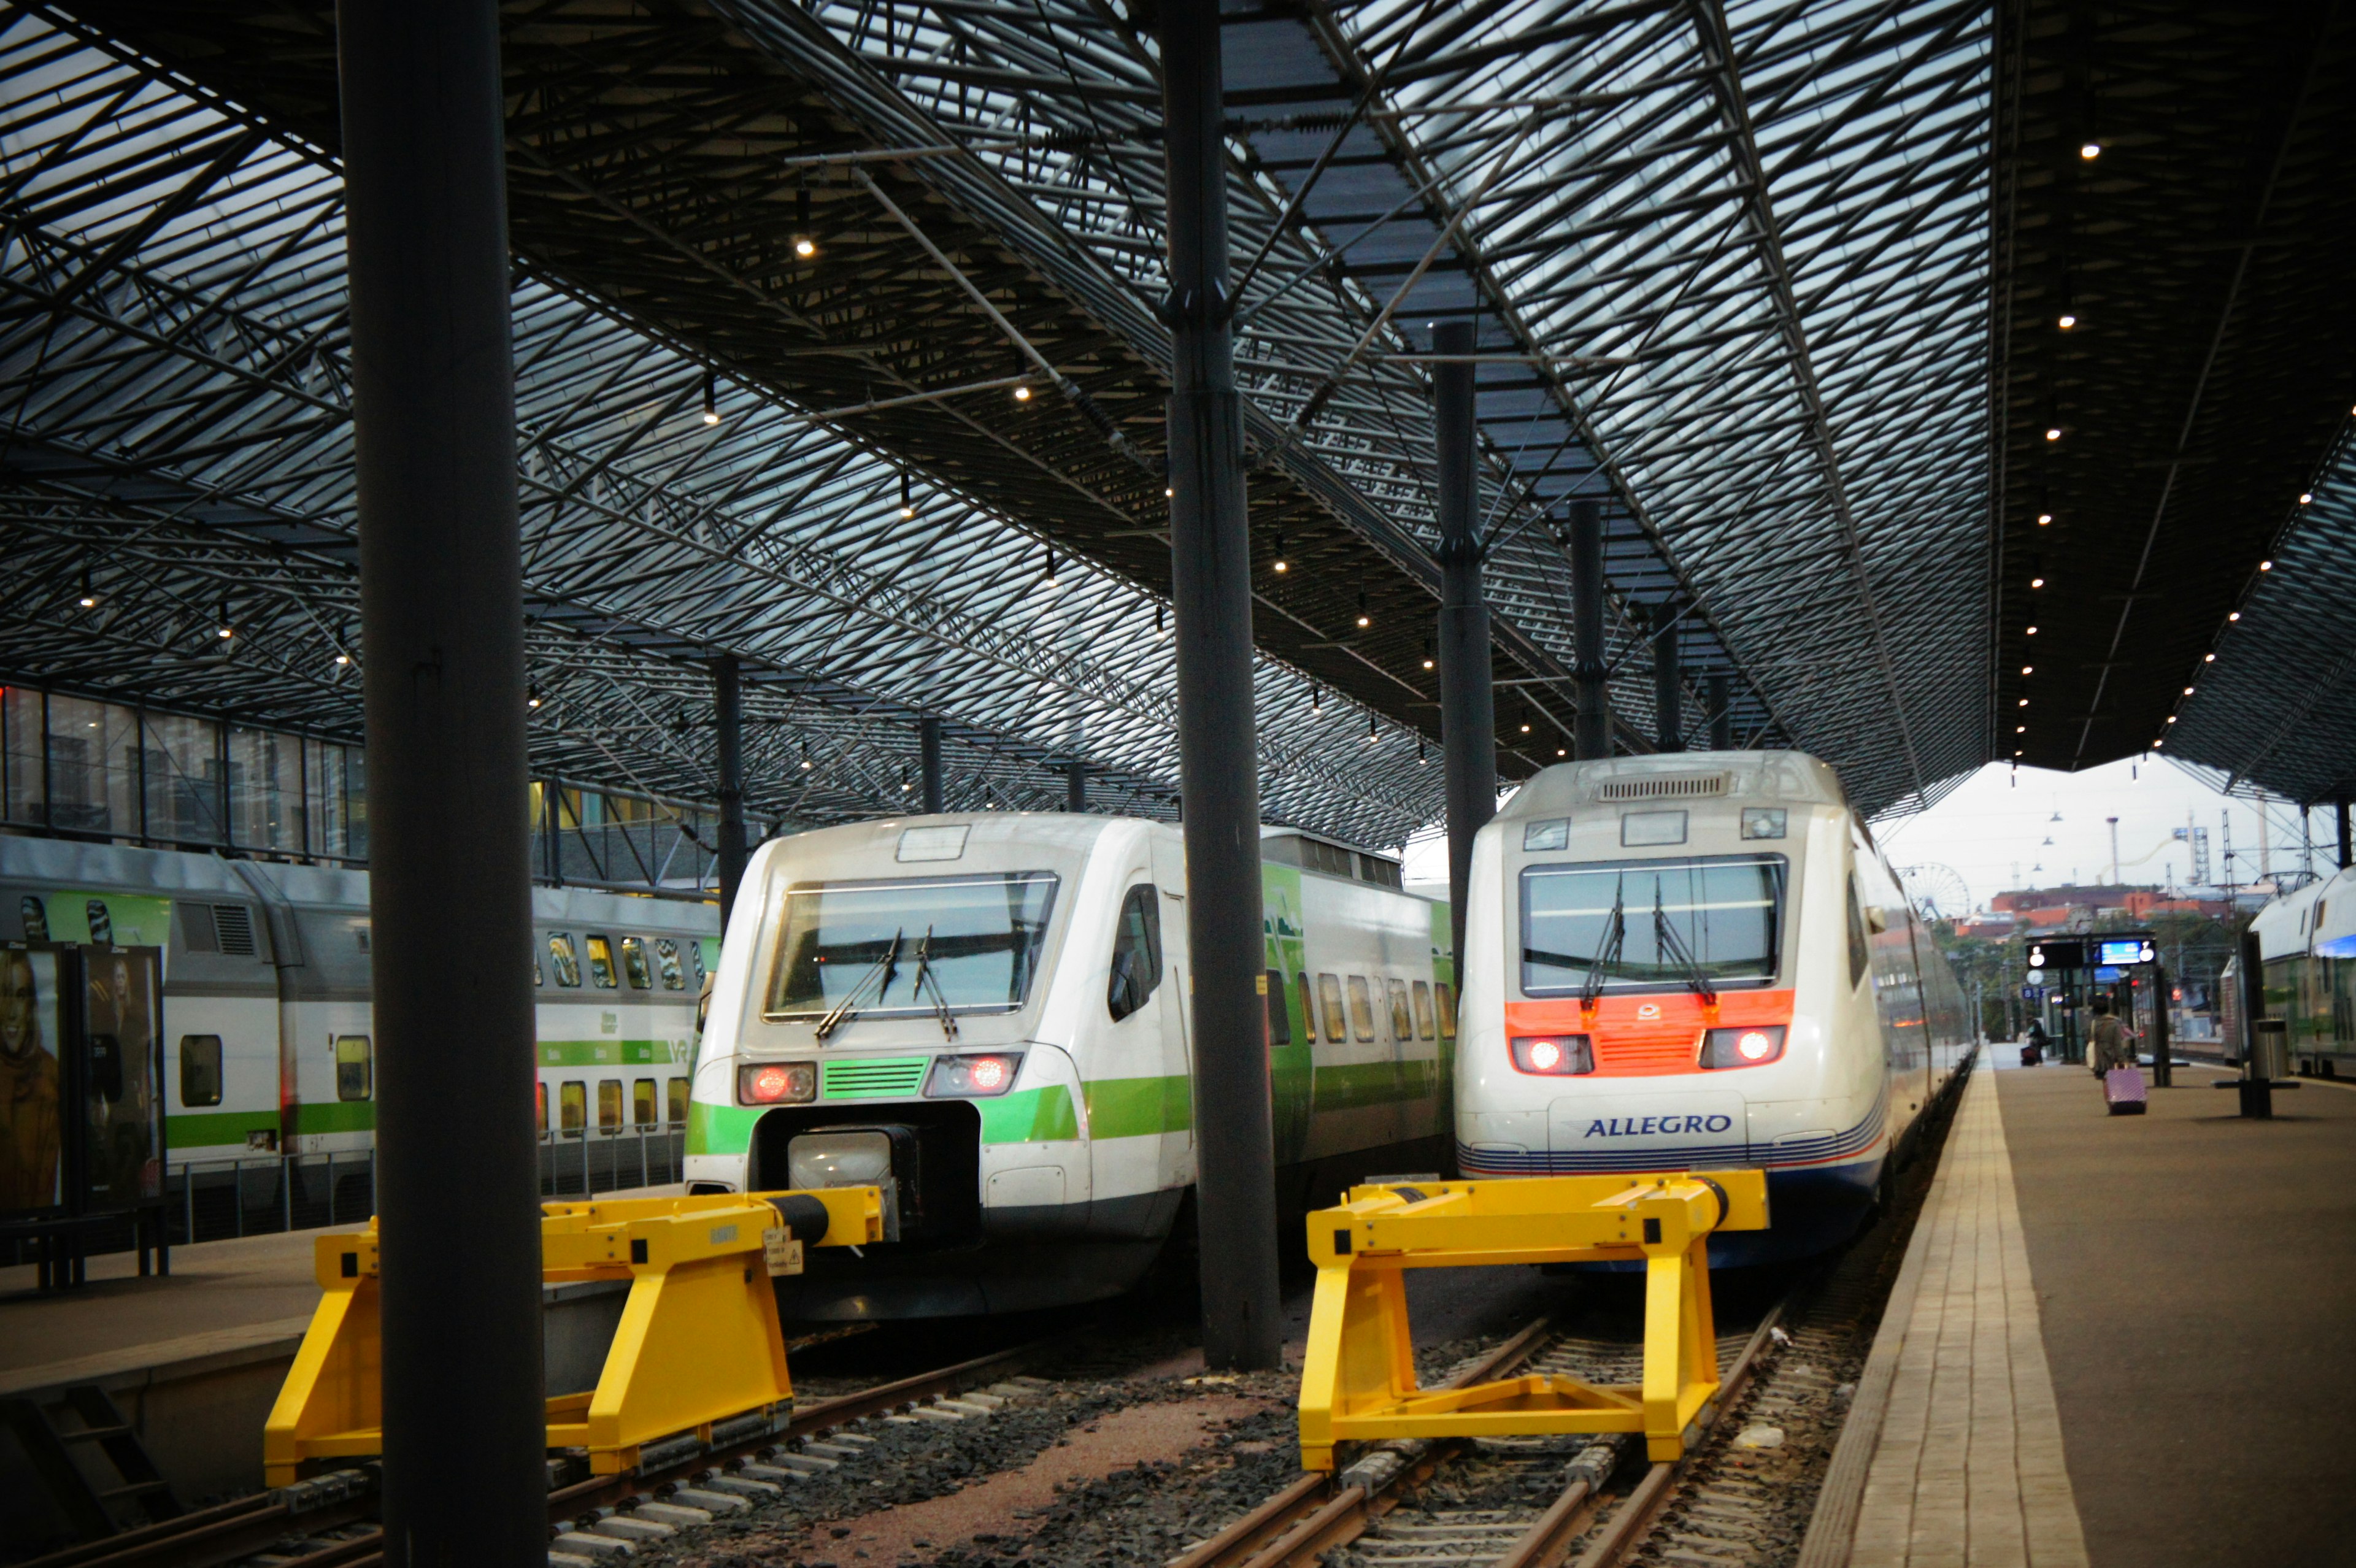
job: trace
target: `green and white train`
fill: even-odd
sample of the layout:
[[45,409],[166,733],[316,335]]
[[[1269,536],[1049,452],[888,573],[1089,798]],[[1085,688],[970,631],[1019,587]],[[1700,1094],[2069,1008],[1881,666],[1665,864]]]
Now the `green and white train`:
[[[813,1254],[808,1273],[778,1284],[784,1310],[811,1319],[941,1317],[1024,1309],[1108,1297],[1138,1283],[1171,1236],[1196,1170],[1182,835],[1167,824],[1115,816],[987,813],[907,817],[828,828],[768,842],[754,857],[730,919],[692,1090],[685,1171],[693,1190],[739,1190],[877,1182],[890,1194],[885,1243]],[[1265,828],[1262,837],[1268,1049],[1281,1211],[1298,1212],[1369,1173],[1441,1169],[1448,1156],[1454,1015],[1445,905],[1400,891],[1398,863],[1288,829]]]
[[[259,1152],[308,1156],[372,1148],[376,1097],[366,872],[24,837],[0,836],[0,940],[153,945],[164,951],[166,1140],[173,1168]],[[718,912],[708,902],[544,886],[533,890],[540,1136],[545,1140],[679,1129],[686,1121],[699,994],[718,950]]]

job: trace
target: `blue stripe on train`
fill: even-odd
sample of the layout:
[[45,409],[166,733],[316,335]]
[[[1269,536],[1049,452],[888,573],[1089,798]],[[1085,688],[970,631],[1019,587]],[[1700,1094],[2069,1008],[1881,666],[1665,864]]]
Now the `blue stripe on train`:
[[1511,1153],[1458,1144],[1459,1167],[1467,1176],[1523,1176],[1619,1173],[1685,1168],[1781,1168],[1837,1161],[1869,1149],[1879,1140],[1884,1127],[1886,1101],[1879,1099],[1866,1118],[1847,1131],[1820,1137],[1770,1146],[1735,1145],[1665,1146],[1634,1150],[1602,1152],[1545,1151]]

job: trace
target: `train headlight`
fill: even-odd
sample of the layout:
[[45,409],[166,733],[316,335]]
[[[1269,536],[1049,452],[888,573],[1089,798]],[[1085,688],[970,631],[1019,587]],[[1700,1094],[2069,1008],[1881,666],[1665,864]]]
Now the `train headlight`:
[[1016,1078],[1021,1059],[1019,1052],[937,1057],[930,1072],[924,1093],[929,1097],[993,1097],[1009,1092]]
[[1779,1025],[1714,1029],[1706,1032],[1699,1065],[1707,1069],[1731,1068],[1759,1065],[1778,1060],[1784,1050],[1785,1027]]
[[1514,1066],[1522,1072],[1541,1075],[1567,1075],[1589,1073],[1594,1070],[1590,1038],[1584,1035],[1514,1038],[1509,1043]]
[[807,1103],[815,1098],[817,1077],[815,1064],[809,1062],[773,1062],[743,1065],[738,1073],[738,1096],[740,1104],[753,1105]]

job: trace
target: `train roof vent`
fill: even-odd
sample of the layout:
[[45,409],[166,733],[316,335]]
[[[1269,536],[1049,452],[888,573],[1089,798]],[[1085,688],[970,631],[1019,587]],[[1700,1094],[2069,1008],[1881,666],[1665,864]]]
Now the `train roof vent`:
[[217,904],[212,907],[220,952],[227,955],[255,957],[256,948],[251,912],[247,906],[233,904]]
[[1725,795],[1729,784],[1729,775],[1722,772],[1701,773],[1655,774],[1605,782],[1598,788],[1597,799],[1607,802],[1698,797]]

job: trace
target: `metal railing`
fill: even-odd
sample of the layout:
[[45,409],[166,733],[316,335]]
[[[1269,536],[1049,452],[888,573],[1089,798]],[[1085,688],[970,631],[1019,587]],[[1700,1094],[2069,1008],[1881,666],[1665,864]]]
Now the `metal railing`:
[[[252,1156],[173,1165],[166,1179],[173,1245],[365,1222],[375,1211],[375,1154],[364,1150],[287,1157]],[[543,1199],[561,1199],[683,1180],[684,1128],[650,1128],[558,1135],[539,1144],[538,1188]],[[127,1225],[121,1246],[101,1246],[95,1252],[129,1247]]]

